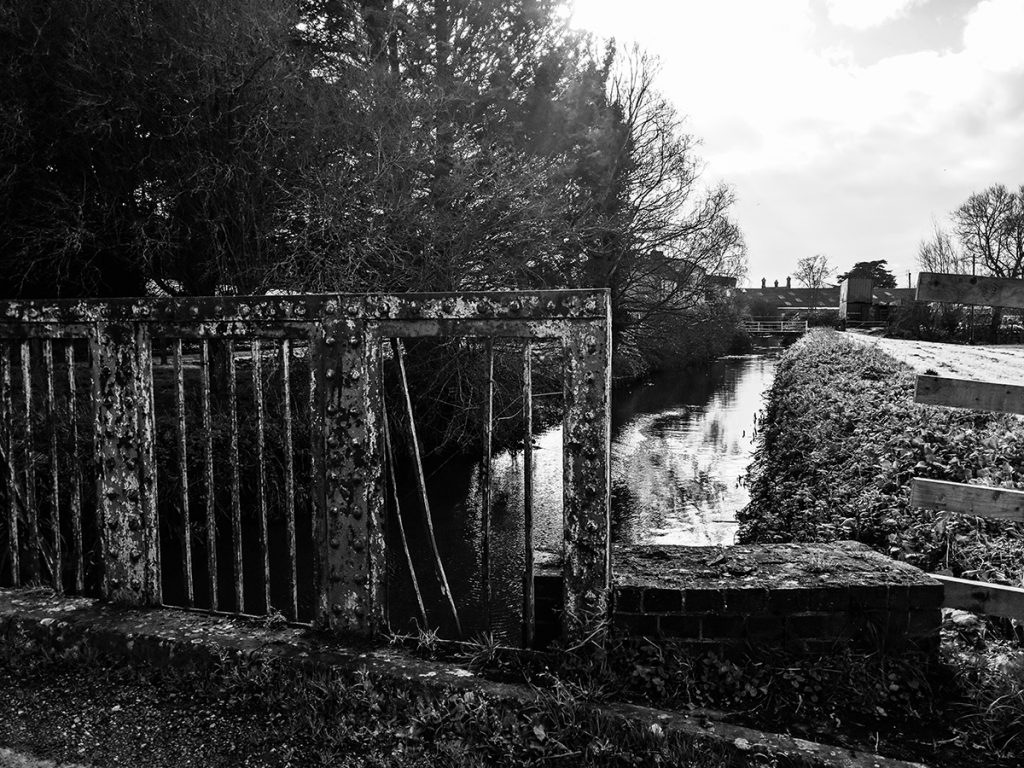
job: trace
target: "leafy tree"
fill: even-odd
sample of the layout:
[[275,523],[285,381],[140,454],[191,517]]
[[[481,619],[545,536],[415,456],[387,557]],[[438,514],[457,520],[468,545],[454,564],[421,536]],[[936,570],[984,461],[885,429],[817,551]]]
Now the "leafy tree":
[[706,301],[705,276],[742,273],[745,253],[741,233],[729,217],[734,196],[728,188],[703,189],[695,139],[681,130],[679,116],[654,87],[653,63],[637,51],[597,50],[587,37],[568,29],[558,0],[303,0],[293,5],[264,0],[145,0],[123,5],[92,0],[6,4],[0,15],[0,76],[11,88],[0,107],[0,291],[5,295],[136,295],[157,287],[172,293],[261,292],[273,287],[297,290],[428,290],[600,286],[612,289],[615,345],[634,346],[657,324],[664,330],[687,321]]
[[836,276],[836,281],[842,281],[851,278],[861,278],[872,279],[874,287],[883,288],[895,288],[897,284],[895,276],[886,268],[887,260],[864,261],[858,262],[847,272]]
[[288,246],[286,215],[301,199],[308,172],[322,160],[331,101],[328,85],[310,75],[310,64],[294,44],[294,14],[272,0],[236,0],[230,3],[154,0],[125,4],[88,0],[48,1],[8,5],[0,19],[0,76],[10,90],[0,113],[0,132],[9,137],[0,150],[0,199],[4,222],[0,237],[3,292],[8,295],[138,295],[151,279],[172,292],[215,293],[226,283],[245,293],[262,289],[265,268]]

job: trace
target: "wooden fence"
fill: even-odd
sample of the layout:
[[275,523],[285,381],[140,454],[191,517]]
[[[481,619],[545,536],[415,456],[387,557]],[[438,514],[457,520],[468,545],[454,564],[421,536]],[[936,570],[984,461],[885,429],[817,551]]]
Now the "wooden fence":
[[[1014,489],[919,478],[913,478],[911,504],[916,507],[960,513],[986,518],[1024,522],[1024,491]],[[919,375],[917,379],[915,402],[929,405],[992,411],[1024,415],[1024,386],[975,380]],[[932,273],[920,273],[916,300],[923,301],[1024,309],[1024,280]],[[1024,620],[1024,589],[931,574],[945,585],[945,606],[993,615]]]

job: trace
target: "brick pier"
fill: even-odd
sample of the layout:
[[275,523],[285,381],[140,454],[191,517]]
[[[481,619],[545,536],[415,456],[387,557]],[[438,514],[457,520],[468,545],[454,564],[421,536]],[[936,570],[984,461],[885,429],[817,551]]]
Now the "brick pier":
[[[675,546],[616,546],[613,551],[613,621],[616,626],[633,634],[680,639],[690,644],[733,647],[772,645],[809,653],[832,650],[839,646],[893,650],[932,650],[937,649],[943,586],[918,569],[884,556],[855,541],[823,544],[780,544],[718,548]],[[553,638],[560,593],[556,555],[538,555],[537,580],[538,639]]]

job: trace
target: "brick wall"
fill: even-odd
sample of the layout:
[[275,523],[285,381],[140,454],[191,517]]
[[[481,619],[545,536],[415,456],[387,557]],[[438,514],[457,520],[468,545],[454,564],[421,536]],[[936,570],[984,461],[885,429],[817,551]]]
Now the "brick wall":
[[[696,644],[725,646],[770,645],[805,652],[825,651],[841,645],[865,648],[934,650],[937,646],[943,586],[917,569],[878,554],[863,545],[847,541],[831,544],[750,546],[715,549],[691,547],[618,547],[613,556],[613,623],[632,634],[679,639]],[[554,563],[549,560],[536,578],[538,641],[548,641],[556,635],[561,586]]]

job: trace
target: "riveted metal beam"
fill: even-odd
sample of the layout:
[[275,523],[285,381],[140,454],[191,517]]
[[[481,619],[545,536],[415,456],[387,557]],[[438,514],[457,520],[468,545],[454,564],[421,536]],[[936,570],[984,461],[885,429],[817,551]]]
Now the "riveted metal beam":
[[0,335],[26,332],[24,328],[41,324],[55,324],[63,335],[72,325],[84,326],[99,322],[133,322],[182,327],[174,331],[201,328],[204,334],[237,335],[246,327],[278,323],[299,324],[334,319],[378,321],[391,320],[484,320],[533,321],[602,319],[606,301],[604,290],[575,290],[508,292],[473,292],[446,294],[334,294],[277,296],[112,299],[103,301],[85,300],[46,300],[0,301]]
[[145,325],[98,323],[92,343],[95,452],[97,463],[97,501],[102,534],[102,593],[112,600],[133,605],[152,605],[161,603],[156,506],[156,471],[154,453],[154,427],[150,337]]
[[610,590],[610,416],[609,401],[611,376],[609,342],[610,317],[604,322],[596,321],[576,326],[564,341],[564,383],[565,411],[563,427],[563,458],[564,590],[563,632],[569,642],[580,642],[588,638],[597,639],[603,630],[608,611],[608,598]]
[[316,525],[318,553],[317,570],[319,590],[316,622],[322,627],[344,632],[373,633],[384,627],[384,582],[383,495],[382,474],[383,458],[380,373],[381,349],[379,336],[360,322],[340,319],[326,322],[313,339],[314,390],[317,401],[314,411],[315,464],[323,471],[322,489],[317,489]]

